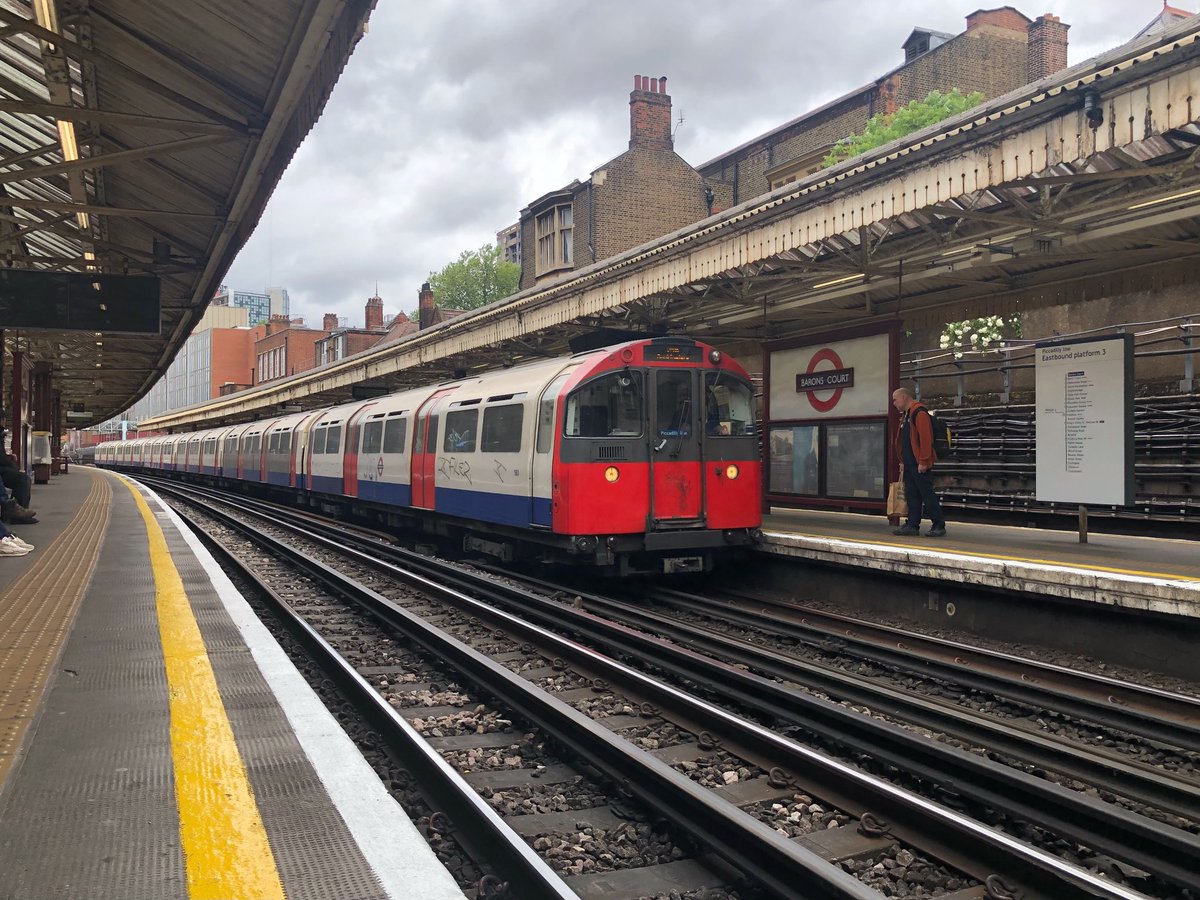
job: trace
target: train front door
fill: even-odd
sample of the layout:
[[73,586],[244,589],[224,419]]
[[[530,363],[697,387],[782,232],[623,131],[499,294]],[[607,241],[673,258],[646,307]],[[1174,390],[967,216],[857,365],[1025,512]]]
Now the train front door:
[[411,507],[434,510],[435,506],[435,484],[438,426],[439,416],[437,412],[438,402],[441,397],[453,392],[454,388],[436,391],[414,412],[414,421],[411,469]]
[[700,442],[698,429],[700,404],[697,397],[696,374],[692,369],[678,368],[652,368],[654,388],[650,391],[651,485],[651,517],[654,524],[668,527],[684,527],[704,524],[704,496]]

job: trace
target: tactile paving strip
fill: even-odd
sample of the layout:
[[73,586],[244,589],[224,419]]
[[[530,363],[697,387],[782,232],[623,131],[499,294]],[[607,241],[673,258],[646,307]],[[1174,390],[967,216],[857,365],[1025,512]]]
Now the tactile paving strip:
[[45,688],[51,670],[59,655],[94,569],[109,520],[112,492],[107,478],[82,468],[92,479],[91,490],[73,520],[48,547],[37,549],[38,560],[0,596],[0,786],[4,783]]

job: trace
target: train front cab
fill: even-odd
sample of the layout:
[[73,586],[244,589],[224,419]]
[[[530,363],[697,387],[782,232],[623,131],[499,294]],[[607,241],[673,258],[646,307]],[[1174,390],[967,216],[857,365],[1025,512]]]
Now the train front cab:
[[710,570],[716,555],[730,555],[751,542],[761,522],[761,476],[752,387],[744,370],[715,349],[691,340],[670,338],[625,345],[578,369],[566,386],[559,451],[552,496],[554,532],[571,535],[576,554],[594,555],[596,564],[616,567],[621,572],[689,572]]

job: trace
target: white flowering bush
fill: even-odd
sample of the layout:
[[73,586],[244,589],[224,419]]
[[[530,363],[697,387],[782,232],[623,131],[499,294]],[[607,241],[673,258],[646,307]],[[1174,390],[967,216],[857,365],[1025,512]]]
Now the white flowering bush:
[[994,315],[990,316],[947,323],[942,330],[939,342],[940,348],[952,350],[956,359],[961,358],[965,352],[982,350],[999,343],[1007,337],[1019,337],[1021,332],[1021,322],[1019,314],[1007,317]]

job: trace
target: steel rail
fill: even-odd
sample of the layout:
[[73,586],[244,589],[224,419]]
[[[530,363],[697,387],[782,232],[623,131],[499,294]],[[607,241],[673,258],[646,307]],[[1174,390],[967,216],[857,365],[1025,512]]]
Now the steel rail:
[[657,588],[655,598],[674,598],[674,604],[693,610],[710,610],[731,621],[736,612],[739,622],[829,650],[831,640],[852,646],[857,654],[883,664],[932,673],[937,677],[990,693],[1001,694],[1040,709],[1051,709],[1200,754],[1200,699],[946,640],[782,602],[733,593],[743,603],[736,606],[670,588]]
[[[471,677],[487,692],[521,713],[665,818],[687,831],[703,845],[779,897],[794,897],[798,886],[812,900],[878,900],[878,893],[810,850],[804,848],[616,734],[462,642],[450,636],[399,605],[301,551],[210,507],[204,510],[271,553],[285,559],[346,599],[351,600]],[[290,524],[296,534],[399,577],[429,595],[483,612],[480,602],[413,572],[408,572],[330,538]],[[280,525],[282,515],[263,515],[238,502],[221,497],[222,502]],[[186,499],[180,490],[167,490]]]
[[[638,692],[671,707],[686,707],[689,716],[719,730],[736,731],[740,742],[772,757],[788,759],[794,770],[808,768],[825,792],[852,799],[851,803],[882,816],[891,824],[890,831],[927,850],[932,840],[941,844],[948,859],[972,859],[982,879],[997,874],[1018,882],[1023,889],[1045,898],[1092,897],[1142,898],[1140,893],[1111,882],[940,805],[824,755],[707,702],[695,698],[583,646],[463,594],[450,584],[465,587],[499,602],[523,607],[523,613],[562,628],[561,615],[569,616],[573,628],[635,656],[723,690],[738,703],[763,710],[756,688],[780,688],[777,684],[602,619],[482,578],[404,550],[369,541],[365,552],[319,534],[307,534],[307,538],[430,591],[540,643],[552,643],[563,654],[635,686]],[[934,765],[922,764],[916,773],[970,799],[980,799],[976,786],[956,773],[948,779],[935,758]],[[870,733],[876,725],[904,735],[911,743],[930,743],[895,726],[888,726],[826,702],[836,716],[858,719]],[[694,814],[696,808],[657,803],[651,796],[648,803],[673,821]],[[1097,843],[1116,850],[1115,856],[1151,861],[1141,852],[1121,852],[1129,849],[1112,841],[1100,839],[1088,845],[1101,850]],[[870,739],[857,742],[855,749],[868,755],[880,756]],[[379,556],[397,558],[429,575],[403,570]],[[1165,864],[1141,867],[1170,878],[1175,866]],[[1003,797],[992,790],[982,801],[1003,809]],[[1011,770],[956,750],[968,763],[983,762],[995,769]],[[272,506],[266,516],[276,523],[288,513]],[[1031,821],[1048,818],[1022,807]],[[751,690],[736,686],[742,679],[750,679]],[[403,613],[396,625],[406,622],[411,614]],[[293,551],[298,562],[308,559],[303,554]],[[913,771],[902,758],[898,767]],[[1139,817],[1127,816],[1136,829]],[[1040,786],[1052,787],[1038,779],[1029,778]],[[782,711],[776,707],[767,707],[772,715]],[[588,758],[586,746],[576,751]],[[1105,807],[1097,801],[1088,801],[1095,807]],[[1106,818],[1104,828],[1114,827]],[[1164,828],[1170,838],[1175,831]],[[263,516],[247,507],[244,511]],[[843,741],[853,748],[855,741]],[[543,725],[552,734],[556,729]],[[1057,825],[1058,817],[1048,816]],[[580,715],[568,707],[569,714]]]
[[[578,900],[578,896],[505,822],[503,818],[454,770],[363,676],[280,597],[259,574],[216,541],[187,513],[176,509],[177,513],[221,560],[235,569],[269,600],[270,609],[288,633],[292,635],[356,709],[370,723],[397,759],[416,776],[416,784],[433,809],[446,813],[455,827],[455,836],[476,862],[487,861],[515,892],[514,896],[546,900]],[[155,486],[158,490],[188,499],[187,494],[174,487]],[[210,509],[205,511],[235,528],[237,521]]]
[[707,628],[678,621],[666,621],[633,604],[589,595],[589,607],[616,619],[720,658],[741,664],[784,681],[800,684],[839,698],[981,746],[1089,783],[1129,798],[1200,823],[1200,782],[1173,776],[1152,767],[1064,741],[1028,727],[1004,723],[982,713],[880,684],[870,677],[852,674],[832,667],[801,660]]

